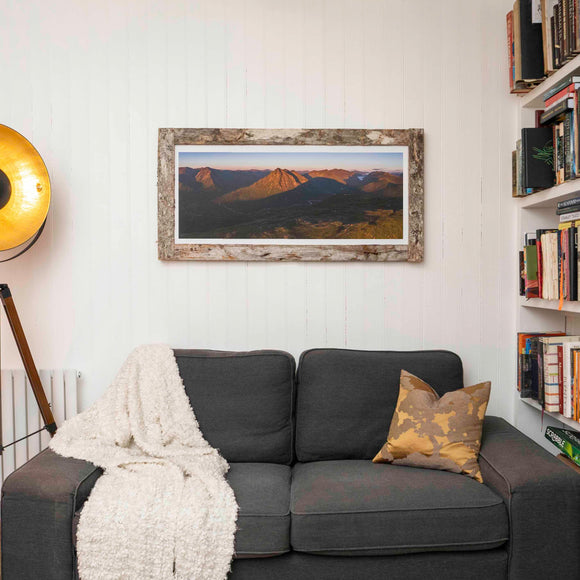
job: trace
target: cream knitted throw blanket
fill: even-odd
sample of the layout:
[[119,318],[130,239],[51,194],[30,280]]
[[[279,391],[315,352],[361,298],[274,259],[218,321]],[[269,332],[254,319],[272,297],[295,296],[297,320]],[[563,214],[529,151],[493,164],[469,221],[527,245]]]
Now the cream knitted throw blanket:
[[57,454],[90,461],[104,470],[82,510],[77,533],[78,568],[81,580],[150,579],[224,580],[229,570],[234,548],[234,537],[238,507],[232,489],[224,478],[229,465],[203,437],[185,391],[172,350],[166,345],[140,346],[132,352],[104,396],[87,410],[61,425],[50,446]]

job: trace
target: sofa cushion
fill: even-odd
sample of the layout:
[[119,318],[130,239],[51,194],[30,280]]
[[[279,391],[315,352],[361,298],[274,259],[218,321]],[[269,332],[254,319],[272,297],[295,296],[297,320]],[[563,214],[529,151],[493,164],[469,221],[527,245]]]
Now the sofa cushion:
[[201,350],[175,350],[176,359],[184,385],[204,437],[230,462],[262,462],[290,464],[293,458],[293,409],[295,362],[290,354],[280,351],[229,352]]
[[[291,468],[285,465],[258,463],[232,463],[226,477],[235,494],[239,508],[235,538],[235,558],[275,556],[290,551],[290,514],[289,509]],[[75,513],[73,521],[73,544],[76,551],[76,533],[80,516],[80,510]]]
[[446,351],[362,351],[339,349],[316,349],[303,352],[299,364],[296,409],[296,456],[300,462],[339,459],[372,459],[384,443],[398,398],[400,373],[404,369],[426,381],[440,396],[449,391],[463,387],[463,372],[461,360],[456,354]]
[[290,550],[290,488],[291,468],[283,465],[260,463],[231,463],[227,478],[235,494],[239,507],[235,545],[235,557],[259,557],[279,555]]
[[432,551],[448,551],[490,549],[504,544],[509,537],[507,512],[503,500],[486,486],[459,474],[358,460],[344,460],[298,464],[293,467],[291,506],[291,545],[294,550],[317,554],[342,555],[385,555]]

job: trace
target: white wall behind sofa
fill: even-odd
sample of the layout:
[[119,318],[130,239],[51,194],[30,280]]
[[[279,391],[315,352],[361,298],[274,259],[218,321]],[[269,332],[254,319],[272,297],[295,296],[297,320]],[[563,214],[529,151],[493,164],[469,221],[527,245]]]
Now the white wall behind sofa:
[[[445,348],[458,352],[464,360],[467,382],[491,378],[494,389],[490,412],[512,417],[515,273],[510,158],[516,119],[516,99],[507,95],[505,16],[510,4],[504,0],[106,0],[3,0],[0,55],[0,120],[28,137],[43,155],[52,177],[54,201],[46,231],[35,248],[16,261],[0,266],[0,281],[9,281],[39,367],[77,367],[83,374],[81,404],[84,408],[104,390],[131,347],[144,342],[167,342],[175,346],[227,349],[281,348],[297,355],[306,348],[325,346],[371,349]],[[424,264],[160,263],[156,256],[156,168],[158,127],[314,127],[391,128],[424,127],[426,135],[425,206],[426,251]],[[19,366],[18,356],[3,321],[2,367]]]

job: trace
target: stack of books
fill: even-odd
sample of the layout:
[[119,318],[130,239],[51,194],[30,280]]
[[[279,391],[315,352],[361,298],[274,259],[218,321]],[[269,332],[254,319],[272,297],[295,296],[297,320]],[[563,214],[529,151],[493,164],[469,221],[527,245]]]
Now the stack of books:
[[506,15],[510,82],[511,93],[522,93],[527,92],[547,76],[563,66],[580,52],[580,6],[577,0],[515,0],[512,11]]
[[518,333],[518,389],[522,398],[530,398],[537,401],[546,411],[557,413],[576,421],[580,420],[580,335],[567,335],[563,333],[553,332],[551,333]]
[[533,4],[541,14],[544,69],[545,74],[549,74],[560,68],[576,55],[580,50],[579,6],[576,0],[534,0]]
[[559,449],[563,455],[571,460],[575,465],[580,466],[580,432],[567,429],[552,427],[546,427],[545,437]]
[[571,76],[562,81],[545,94],[544,99],[545,109],[540,118],[540,122],[543,127],[549,126],[552,130],[553,162],[556,185],[578,177],[580,169],[580,149],[578,145],[578,124],[580,80],[580,76]]
[[542,229],[524,233],[523,248],[519,253],[520,273],[520,295],[530,298],[539,298],[559,301],[559,309],[562,309],[565,301],[571,302],[579,300],[580,277],[580,253],[578,249],[578,230],[580,226],[580,197],[558,203],[557,212],[560,216],[559,228]]

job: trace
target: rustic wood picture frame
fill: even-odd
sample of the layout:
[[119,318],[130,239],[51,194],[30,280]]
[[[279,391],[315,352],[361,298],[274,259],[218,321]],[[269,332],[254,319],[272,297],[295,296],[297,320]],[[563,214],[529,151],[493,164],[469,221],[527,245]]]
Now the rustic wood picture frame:
[[[159,133],[158,166],[158,256],[160,260],[186,260],[219,261],[227,260],[248,261],[398,261],[422,262],[424,253],[423,211],[424,205],[424,134],[423,129],[379,129],[375,130],[357,129],[208,129],[160,128]],[[408,243],[404,245],[357,244],[325,245],[298,245],[290,242],[286,245],[258,244],[175,244],[176,197],[175,193],[175,149],[176,145],[298,145],[351,146],[408,146]]]

